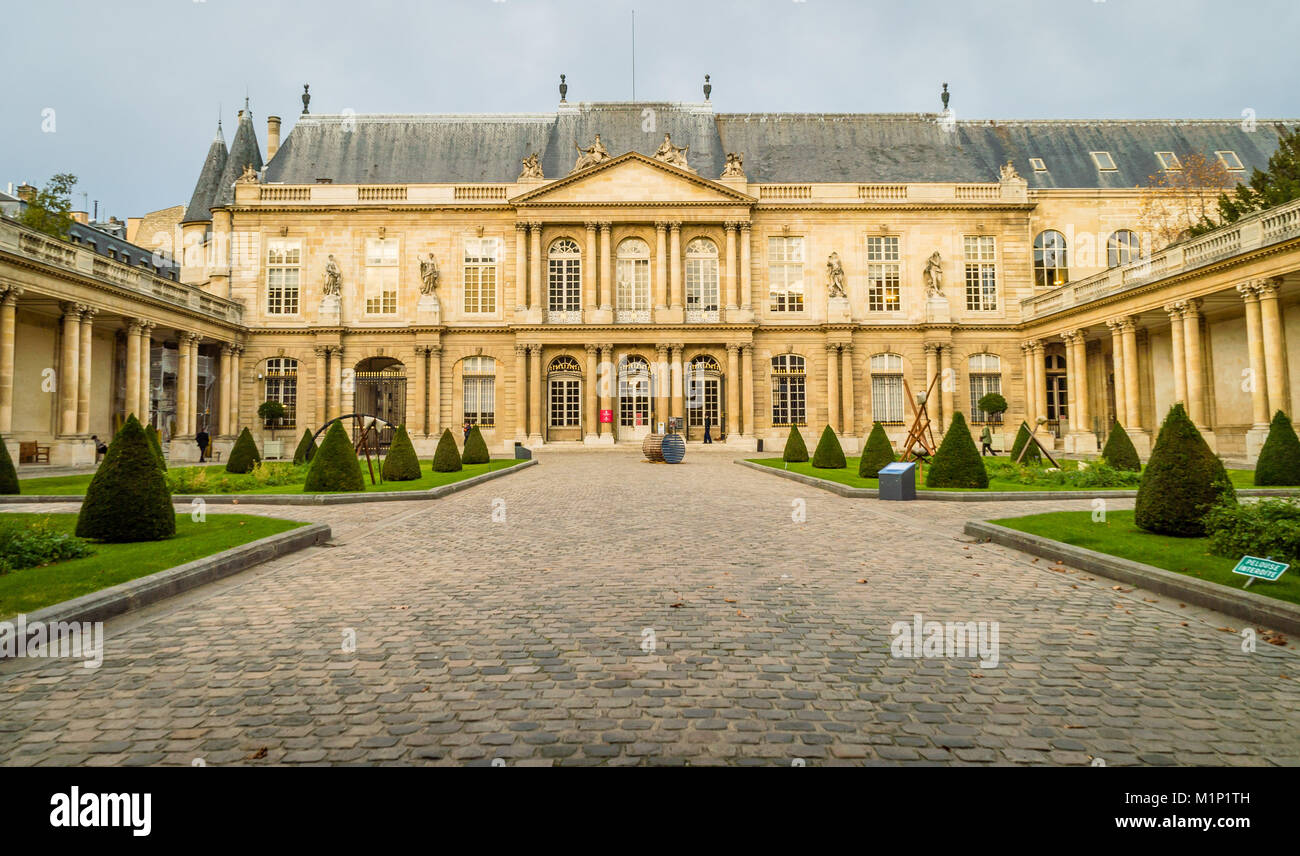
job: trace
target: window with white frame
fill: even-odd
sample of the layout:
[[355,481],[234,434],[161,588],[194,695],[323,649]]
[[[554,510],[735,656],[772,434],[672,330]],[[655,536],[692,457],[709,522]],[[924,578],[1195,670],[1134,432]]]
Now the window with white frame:
[[298,362],[293,358],[277,357],[266,360],[264,383],[264,401],[278,401],[284,408],[285,413],[282,418],[265,421],[264,426],[269,429],[292,428],[296,423],[296,402]]
[[267,252],[267,314],[278,315],[293,315],[299,312],[300,285],[301,245],[299,241],[269,240]]
[[1055,230],[1044,230],[1035,237],[1033,248],[1033,262],[1036,284],[1041,287],[1054,287],[1065,283],[1069,280],[1067,243],[1064,234]]
[[499,241],[495,238],[467,238],[464,243],[462,276],[464,313],[469,314],[490,314],[497,312],[497,297]]
[[1230,150],[1222,150],[1214,152],[1225,168],[1231,171],[1239,171],[1245,168],[1242,162],[1236,153]]
[[685,276],[687,321],[717,321],[719,309],[719,281],[718,252],[716,244],[706,238],[696,238],[689,242],[686,249],[686,265]]
[[465,359],[462,365],[464,419],[472,425],[491,427],[495,425],[495,394],[496,364],[494,358],[481,356],[472,356]]
[[966,235],[964,239],[964,269],[965,277],[966,309],[972,311],[992,311],[997,309],[997,279],[995,238],[991,236],[976,236]]
[[773,427],[777,427],[806,424],[806,363],[802,356],[790,354],[781,354],[771,360],[772,420]]
[[580,426],[581,406],[581,369],[576,359],[568,355],[563,355],[553,359],[548,369],[549,425],[554,428],[573,428]]
[[889,353],[874,354],[870,359],[870,369],[872,400],[872,420],[884,424],[900,424],[904,422],[905,395],[904,390],[903,361],[901,355]]
[[684,394],[687,422],[688,427],[702,427],[706,424],[716,429],[720,424],[721,367],[715,358],[708,355],[699,355],[692,359],[687,368]]
[[547,308],[549,320],[577,323],[581,321],[581,251],[576,241],[566,237],[552,243],[548,252],[548,289]]
[[1178,171],[1182,169],[1181,161],[1175,153],[1171,151],[1159,151],[1155,153],[1160,163],[1161,168],[1168,171]]
[[867,287],[869,311],[897,311],[901,308],[900,295],[900,273],[899,238],[895,236],[867,236]]
[[397,310],[398,268],[398,241],[394,239],[367,239],[366,244],[364,280],[365,310],[366,314],[395,314]]
[[804,308],[804,241],[803,237],[771,236],[768,241],[769,309],[775,312],[801,312]]
[[638,355],[626,355],[620,361],[618,373],[619,408],[619,426],[627,428],[638,428],[650,425],[651,391],[651,375],[649,365],[645,358]]
[[996,354],[982,353],[971,355],[968,360],[968,371],[970,395],[971,422],[1001,422],[1002,414],[986,413],[978,408],[978,402],[984,396],[990,393],[1001,393],[1001,372],[1000,359]]
[[1140,258],[1140,240],[1136,232],[1126,229],[1122,229],[1115,232],[1109,237],[1107,250],[1108,258],[1108,267],[1112,268],[1127,264]]
[[619,243],[616,255],[616,320],[620,322],[631,322],[648,323],[650,319],[650,251],[648,243],[638,238],[628,238]]
[[1113,158],[1109,152],[1105,151],[1095,151],[1090,153],[1095,166],[1102,171],[1112,171],[1117,170],[1117,166]]

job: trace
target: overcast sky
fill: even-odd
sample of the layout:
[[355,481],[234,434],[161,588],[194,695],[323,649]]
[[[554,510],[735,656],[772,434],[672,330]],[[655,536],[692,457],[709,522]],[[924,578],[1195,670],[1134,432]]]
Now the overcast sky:
[[0,111],[0,185],[27,181],[41,186],[53,172],[72,172],[81,179],[73,207],[98,198],[101,216],[130,216],[188,201],[221,110],[228,144],[247,90],[263,148],[267,114],[283,116],[286,135],[301,107],[302,83],[311,83],[311,112],[543,112],[555,108],[559,73],[568,74],[569,101],[632,99],[632,9],[636,10],[636,99],[699,102],[703,74],[712,74],[714,108],[720,112],[905,112],[938,110],[940,83],[949,81],[958,118],[1239,118],[1248,107],[1261,118],[1300,117],[1296,78],[1300,7],[1296,0],[857,0],[653,0],[423,0],[200,0],[77,2],[70,0],[5,0],[4,109]]

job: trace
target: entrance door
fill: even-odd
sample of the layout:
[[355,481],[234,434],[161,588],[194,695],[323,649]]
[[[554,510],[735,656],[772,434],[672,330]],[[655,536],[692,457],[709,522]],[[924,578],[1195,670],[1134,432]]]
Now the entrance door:
[[684,392],[684,403],[686,414],[686,439],[693,441],[703,441],[706,421],[710,428],[710,435],[715,441],[721,433],[721,413],[722,389],[720,367],[715,359],[706,355],[699,355],[689,364]]
[[629,356],[621,361],[619,373],[618,438],[620,442],[641,442],[652,430],[652,400],[651,377],[648,362],[641,356]]
[[354,412],[370,416],[376,416],[388,423],[379,425],[379,443],[381,449],[387,449],[397,426],[406,422],[406,380],[403,363],[390,358],[375,357],[357,363],[354,376],[355,387]]

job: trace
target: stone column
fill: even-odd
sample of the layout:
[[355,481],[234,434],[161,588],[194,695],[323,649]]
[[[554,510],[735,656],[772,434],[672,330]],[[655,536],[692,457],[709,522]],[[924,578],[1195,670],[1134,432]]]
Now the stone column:
[[740,227],[740,295],[742,309],[746,311],[752,311],[751,260],[751,224],[747,222],[741,222]]
[[92,370],[93,318],[97,311],[93,308],[87,308],[82,315],[79,333],[79,358],[76,433],[85,436],[89,435]]
[[538,443],[542,442],[542,348],[540,344],[530,346],[529,350],[530,362],[530,376],[529,380],[530,398],[530,424],[529,429],[530,441]]
[[427,378],[427,346],[417,344],[412,352],[415,365],[414,393],[408,402],[408,414],[409,433],[414,436],[427,436],[427,405],[426,400]]
[[1087,358],[1087,343],[1086,332],[1081,329],[1075,331],[1074,344],[1076,351],[1075,368],[1076,376],[1077,406],[1074,408],[1078,416],[1077,430],[1081,433],[1092,433],[1091,422]]
[[937,345],[939,352],[940,386],[942,409],[941,431],[945,432],[951,423],[955,413],[954,406],[954,393],[957,381],[951,362],[952,346],[948,344]]
[[840,396],[839,381],[839,350],[838,345],[827,343],[826,348],[827,404],[827,422],[833,432],[840,434],[839,423]]
[[656,284],[655,298],[656,310],[664,310],[668,308],[668,279],[669,261],[667,253],[667,238],[668,222],[658,220],[655,224],[656,234],[656,247],[654,263],[655,264]]
[[675,312],[683,309],[682,282],[681,233],[681,224],[678,220],[669,224],[670,233],[669,274],[670,308]]
[[1077,370],[1077,354],[1074,347],[1075,331],[1068,331],[1060,334],[1065,343],[1064,353],[1066,360],[1067,408],[1067,422],[1064,433],[1074,434],[1078,431],[1077,404],[1078,390],[1076,374]]
[[1124,369],[1124,348],[1122,328],[1123,324],[1122,319],[1113,319],[1105,322],[1111,332],[1112,360],[1114,383],[1115,415],[1116,422],[1126,428],[1130,425],[1127,415],[1127,402]]
[[1031,425],[1031,429],[1037,430],[1037,420],[1041,419],[1045,425],[1047,418],[1047,387],[1045,365],[1045,345],[1040,341],[1036,339],[1033,343],[1033,358],[1035,370],[1035,402],[1037,410],[1035,417],[1035,424]]
[[516,312],[521,314],[528,306],[528,224],[524,222],[515,222],[516,238],[515,259],[516,263],[515,276]]
[[140,388],[140,418],[147,424],[151,422],[152,362],[152,349],[151,334],[156,325],[152,322],[144,322],[141,328],[141,354],[140,369],[141,373]]
[[[327,421],[328,405],[328,357],[329,349],[324,346],[316,346],[314,350],[315,356],[315,379],[314,428],[318,430]],[[231,425],[232,430],[238,426]],[[230,394],[234,395],[233,389]]]
[[724,227],[725,231],[725,250],[724,283],[726,298],[726,308],[729,313],[738,308],[738,283],[736,273],[736,236],[739,224],[735,222],[727,222]]
[[[226,343],[221,346],[219,366],[220,386],[220,401],[218,413],[218,425],[217,436],[224,437],[231,434],[229,405],[231,394],[231,381],[230,374],[232,345]],[[318,384],[321,377],[320,366],[321,359],[318,355],[316,376]],[[318,419],[317,426],[322,423]]]
[[192,355],[190,345],[194,337],[193,333],[181,332],[179,336],[178,354],[177,399],[176,433],[172,440],[188,437],[192,433],[190,424],[193,414],[193,405],[190,398],[191,388],[190,384]]
[[543,295],[543,280],[544,260],[541,243],[542,235],[542,225],[538,222],[529,223],[530,232],[529,293],[529,309],[535,313],[540,312],[545,306]]
[[1037,392],[1034,341],[1025,341],[1021,346],[1024,361],[1025,411],[1026,421],[1032,431],[1035,426],[1035,419],[1037,411],[1037,406],[1035,398]]
[[198,411],[200,403],[198,391],[199,347],[202,337],[196,334],[191,346],[190,385],[191,404],[193,412],[190,418],[190,431],[191,439],[198,429]]
[[8,439],[12,430],[15,352],[16,340],[16,303],[24,290],[16,286],[10,286],[5,290],[0,307],[0,435]]
[[668,418],[671,414],[672,369],[669,357],[669,346],[665,344],[660,344],[655,347],[656,355],[656,362],[654,373],[656,380],[656,421],[661,420],[666,423]]
[[236,344],[231,348],[230,395],[228,406],[228,418],[231,428],[231,435],[238,435],[240,428],[240,396],[241,392],[240,383],[242,372],[242,360],[243,346]]
[[753,350],[752,344],[742,344],[741,349],[742,375],[743,424],[742,431],[745,436],[752,437],[756,436],[754,409]]
[[613,251],[612,246],[611,223],[606,221],[599,224],[600,228],[601,259],[600,264],[600,307],[603,312],[611,312],[613,308],[612,299],[613,275]]
[[1136,329],[1135,321],[1131,317],[1121,318],[1121,328],[1123,343],[1123,348],[1126,407],[1125,406],[1126,417],[1128,421],[1125,425],[1130,434],[1143,430],[1140,406],[1139,372]]
[[330,409],[329,418],[333,419],[343,415],[343,346],[334,346],[330,348],[331,370]]
[[1292,417],[1286,383],[1286,344],[1278,293],[1280,284],[1280,279],[1269,279],[1257,284],[1260,306],[1265,353],[1265,362],[1270,416],[1280,410]]
[[77,416],[80,335],[81,316],[87,307],[81,304],[71,303],[63,303],[62,308],[62,331],[60,373],[58,387],[59,412],[58,433],[65,436],[75,435],[77,431]]
[[1186,362],[1188,408],[1193,424],[1199,429],[1205,429],[1211,420],[1207,420],[1204,399],[1203,357],[1201,331],[1201,300],[1194,298],[1186,301],[1186,307],[1183,314],[1185,358]]
[[[938,356],[939,346],[933,343],[923,343],[926,364],[924,380],[920,392],[928,394],[932,396],[940,391],[939,386],[931,390],[931,384],[938,372]],[[928,412],[932,421],[941,427],[942,423],[942,413],[941,404],[932,397],[927,400]]]
[[740,404],[741,380],[739,374],[739,346],[730,343],[727,347],[727,373],[726,377],[727,397],[726,405],[727,409],[726,430],[728,439],[740,435]]
[[428,346],[428,387],[427,412],[428,434],[432,436],[440,436],[442,431],[442,411],[441,358],[442,348],[440,344]]
[[1243,283],[1236,286],[1244,301],[1250,376],[1250,385],[1252,401],[1252,429],[1265,430],[1269,427],[1270,418],[1266,374],[1266,361],[1261,310],[1259,296],[1253,283]]
[[671,344],[671,392],[672,396],[671,413],[672,417],[684,417],[684,388],[683,353],[684,345],[680,343]]
[[528,345],[516,344],[515,349],[515,356],[516,426],[516,439],[522,442],[527,438],[528,382],[527,364]]
[[853,365],[853,345],[850,343],[841,345],[841,360],[842,378],[841,382],[842,398],[842,409],[843,432],[846,436],[855,435],[855,418],[856,398],[854,390]]
[[1186,405],[1188,393],[1187,388],[1186,363],[1184,340],[1184,326],[1182,320],[1183,303],[1179,302],[1165,305],[1164,310],[1170,315],[1171,331],[1171,360],[1173,371],[1175,393],[1174,397],[1175,401]]
[[589,343],[584,346],[586,354],[586,366],[583,386],[584,392],[584,440],[594,441],[598,434],[598,400],[597,393],[599,382],[597,377],[598,369],[598,349],[596,345]]
[[585,225],[585,256],[582,261],[582,305],[588,313],[587,319],[590,320],[590,312],[599,308],[598,284],[597,280],[598,268],[598,254],[597,245],[598,226],[597,222],[587,221]]
[[[613,344],[605,343],[600,346],[600,371],[602,375],[599,388],[600,410],[612,410],[612,399],[617,381],[616,372],[616,367],[613,363]],[[601,425],[600,432],[613,438],[613,423],[607,425]]]
[[141,321],[132,319],[127,321],[126,356],[126,387],[124,405],[124,416],[135,415],[139,418],[138,408],[140,397],[140,343]]

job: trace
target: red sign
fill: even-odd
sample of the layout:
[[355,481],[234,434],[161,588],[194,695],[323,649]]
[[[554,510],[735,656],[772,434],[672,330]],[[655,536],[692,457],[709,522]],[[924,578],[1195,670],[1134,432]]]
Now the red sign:
[[600,422],[604,424],[612,424],[613,420],[613,411],[610,409],[602,409],[600,412]]

